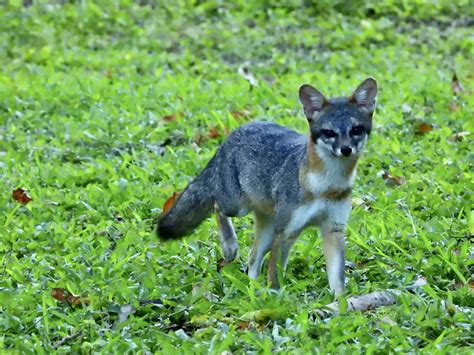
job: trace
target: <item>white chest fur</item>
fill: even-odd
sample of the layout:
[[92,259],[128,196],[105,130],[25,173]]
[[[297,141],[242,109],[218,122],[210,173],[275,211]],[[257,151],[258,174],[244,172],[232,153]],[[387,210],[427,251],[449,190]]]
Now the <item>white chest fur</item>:
[[351,188],[353,184],[355,176],[355,169],[348,169],[348,165],[352,163],[346,159],[337,157],[334,158],[325,156],[325,161],[324,168],[319,171],[308,172],[306,175],[306,187],[314,198],[313,200],[306,201],[295,209],[292,213],[290,221],[286,229],[287,234],[298,233],[309,224],[320,224],[325,223],[343,225],[347,223],[351,210],[351,201],[349,197],[342,199],[333,199],[325,197],[325,193],[329,191],[343,191]]

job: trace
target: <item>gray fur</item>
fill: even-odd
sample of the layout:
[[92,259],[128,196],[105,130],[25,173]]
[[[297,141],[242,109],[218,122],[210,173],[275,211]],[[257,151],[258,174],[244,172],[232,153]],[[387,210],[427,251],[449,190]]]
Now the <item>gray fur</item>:
[[302,190],[298,182],[299,169],[305,158],[306,137],[274,123],[264,122],[252,122],[235,130],[219,148],[213,158],[199,176],[191,182],[169,211],[160,218],[158,225],[158,235],[163,239],[176,239],[189,233],[205,218],[211,213],[215,201],[223,215],[230,217],[243,216],[252,210],[263,215],[276,215],[276,230],[283,230],[290,217],[292,205],[297,205],[302,196]]

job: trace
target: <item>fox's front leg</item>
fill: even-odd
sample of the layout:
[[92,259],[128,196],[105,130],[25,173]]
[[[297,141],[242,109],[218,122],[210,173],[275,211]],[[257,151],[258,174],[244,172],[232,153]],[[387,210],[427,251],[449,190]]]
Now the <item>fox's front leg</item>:
[[340,294],[344,291],[344,282],[345,278],[344,274],[345,264],[345,225],[340,224],[330,223],[331,224],[326,224],[321,227],[321,231],[323,236],[323,249],[330,288],[336,296]]
[[291,235],[279,234],[273,241],[271,248],[271,254],[269,259],[268,270],[268,280],[272,289],[280,289],[280,283],[278,278],[279,272],[284,275],[288,259],[291,249],[298,235]]

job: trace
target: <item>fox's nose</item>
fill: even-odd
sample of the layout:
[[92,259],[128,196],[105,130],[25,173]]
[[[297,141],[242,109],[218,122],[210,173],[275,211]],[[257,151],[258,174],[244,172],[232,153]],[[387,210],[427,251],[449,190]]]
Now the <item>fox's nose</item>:
[[342,147],[341,148],[341,153],[345,156],[347,157],[351,155],[352,151],[352,148],[349,146],[344,146]]

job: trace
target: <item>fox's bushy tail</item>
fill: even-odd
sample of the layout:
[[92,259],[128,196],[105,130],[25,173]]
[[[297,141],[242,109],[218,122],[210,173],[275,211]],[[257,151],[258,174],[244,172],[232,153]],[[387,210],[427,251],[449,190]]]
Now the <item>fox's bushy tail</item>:
[[214,206],[215,172],[213,161],[212,160],[197,178],[193,180],[179,196],[170,210],[163,214],[158,220],[157,233],[159,238],[163,240],[168,240],[177,239],[191,233],[212,211]]

